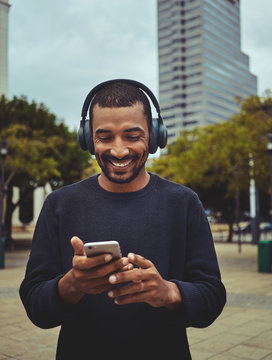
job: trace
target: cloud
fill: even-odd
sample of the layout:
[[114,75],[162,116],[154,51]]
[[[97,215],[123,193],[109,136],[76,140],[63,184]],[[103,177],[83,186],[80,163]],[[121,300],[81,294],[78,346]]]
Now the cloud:
[[84,99],[90,89],[98,83],[105,80],[122,77],[132,78],[143,82],[157,92],[156,8],[155,0],[116,0],[112,2],[105,0],[65,0],[38,2],[34,0],[15,0],[10,12],[10,96],[24,94],[38,102],[43,102],[59,117],[65,118],[65,122],[72,127],[77,127]]
[[272,51],[271,43],[272,23],[269,15],[272,13],[272,2],[265,0],[247,0],[241,2],[241,23],[242,49],[250,56],[250,66],[251,72],[258,76],[258,83],[259,95],[262,95],[265,89],[272,89],[272,69],[271,65]]
[[256,47],[254,48],[259,49],[271,49],[271,42],[272,24],[270,16],[266,15],[272,13],[272,2],[265,0],[259,0],[257,3],[256,0],[247,0],[242,3],[241,14],[242,35],[244,39],[248,46]]
[[[29,100],[35,99],[37,103],[42,102],[54,113],[73,129],[78,127],[83,102],[88,92],[101,81],[120,77],[131,78],[145,83],[158,96],[157,25],[156,0],[49,0],[45,1],[29,0],[11,0],[12,4],[9,16],[9,96],[25,94]],[[272,51],[270,35],[272,31],[270,16],[272,12],[272,2],[265,0],[243,0],[241,4],[242,34],[242,50],[250,56],[251,71],[258,76],[258,80],[260,92],[272,85],[271,61]]]

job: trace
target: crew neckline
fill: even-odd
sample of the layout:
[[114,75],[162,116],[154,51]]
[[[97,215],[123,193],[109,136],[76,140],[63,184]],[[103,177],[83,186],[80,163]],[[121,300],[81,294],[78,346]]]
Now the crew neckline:
[[157,180],[158,177],[154,174],[150,172],[148,172],[150,176],[149,182],[141,189],[133,192],[113,192],[106,190],[99,185],[98,181],[98,177],[101,173],[94,175],[90,178],[92,186],[96,192],[106,197],[115,198],[136,198],[145,195],[149,192],[155,187]]

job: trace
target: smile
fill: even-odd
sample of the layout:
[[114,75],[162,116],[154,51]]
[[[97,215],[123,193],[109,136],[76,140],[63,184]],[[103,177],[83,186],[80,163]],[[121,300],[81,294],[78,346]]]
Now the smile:
[[126,162],[120,162],[110,161],[111,164],[116,167],[123,168],[129,165],[132,161],[132,159]]

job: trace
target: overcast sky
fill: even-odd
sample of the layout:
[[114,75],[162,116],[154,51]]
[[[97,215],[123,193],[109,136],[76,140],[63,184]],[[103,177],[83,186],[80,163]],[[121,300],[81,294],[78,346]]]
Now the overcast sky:
[[[120,78],[129,78],[137,80],[150,87],[153,92],[158,95],[157,27],[156,0],[14,0],[10,0],[11,6],[9,14],[9,97],[26,95],[29,101],[34,100],[39,103],[43,103],[72,129],[78,128],[82,105],[87,94],[98,83],[109,79]],[[272,43],[271,39],[272,29],[272,0],[241,0],[241,16],[242,50],[250,56],[250,69],[258,78],[259,96],[267,88],[272,89]]]

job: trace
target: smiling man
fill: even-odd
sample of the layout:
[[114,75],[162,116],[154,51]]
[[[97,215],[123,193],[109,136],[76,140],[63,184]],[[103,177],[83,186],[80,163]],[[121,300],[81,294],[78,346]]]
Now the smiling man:
[[[102,187],[111,191],[134,191],[143,187],[148,183],[150,176],[145,169],[145,165],[148,155],[148,146],[149,136],[148,125],[142,103],[138,102],[130,107],[110,108],[105,108],[101,107],[97,104],[93,107],[92,116],[92,121],[94,137],[95,155],[102,172],[99,178],[99,183]],[[112,183],[118,184],[117,186]]]
[[[220,315],[226,300],[225,289],[221,279],[210,229],[201,202],[192,190],[147,172],[145,166],[148,155],[165,146],[167,137],[156,98],[143,84],[129,80],[113,80],[99,85],[89,93],[84,103],[79,134],[80,147],[95,155],[101,169],[101,173],[56,191],[47,197],[37,223],[25,278],[20,288],[20,294],[29,317],[38,327],[47,328],[61,325],[56,359],[100,359],[124,357],[142,359],[191,359],[186,330],[188,326],[207,327]],[[87,258],[82,247],[87,241],[118,240],[124,257],[114,261],[111,255],[105,254]],[[158,119],[152,119],[150,104],[143,90],[149,95],[158,113]],[[89,121],[84,117],[89,108]]]

